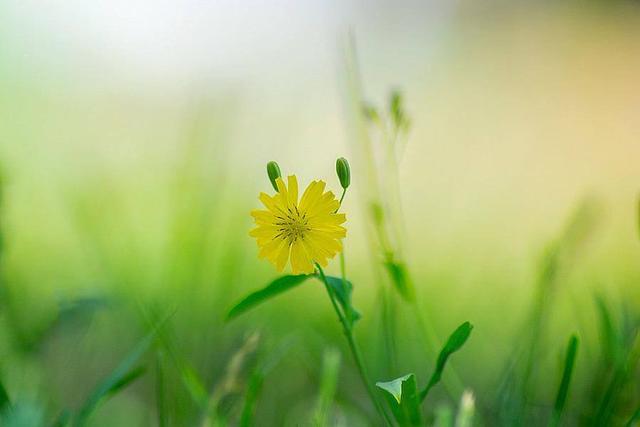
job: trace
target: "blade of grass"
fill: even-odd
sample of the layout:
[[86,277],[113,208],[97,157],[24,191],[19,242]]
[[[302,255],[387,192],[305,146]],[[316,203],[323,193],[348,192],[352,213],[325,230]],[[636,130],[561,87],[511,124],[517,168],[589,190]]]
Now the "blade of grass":
[[118,392],[141,376],[144,372],[144,369],[135,366],[153,342],[158,331],[174,312],[172,312],[157,324],[157,326],[143,338],[111,373],[111,374],[102,381],[98,385],[85,401],[78,413],[74,425],[78,427],[85,425],[89,417],[97,407],[101,401]]
[[245,398],[241,415],[240,424],[246,426],[255,425],[254,419],[255,415],[255,409],[257,401],[262,391],[262,386],[267,376],[282,360],[290,350],[294,344],[294,340],[290,337],[279,344],[275,349],[271,349],[266,352],[266,356],[259,355],[259,359],[250,377],[245,394]]
[[597,309],[598,309],[601,338],[603,342],[602,344],[606,358],[609,363],[615,363],[620,358],[620,339],[617,331],[616,331],[611,313],[604,299],[600,294],[595,298]]
[[11,402],[8,394],[2,382],[0,382],[0,412],[3,412],[6,408],[11,406]]
[[242,427],[247,427],[255,425],[254,416],[256,403],[264,382],[264,374],[259,370],[255,370],[249,380],[243,406],[239,425]]
[[639,423],[640,425],[640,408],[638,408],[629,420],[625,425],[625,427],[633,427],[638,425]]
[[85,425],[88,419],[102,401],[117,393],[132,383],[141,376],[145,371],[144,367],[136,367],[129,370],[124,370],[125,366],[136,362],[137,360],[147,348],[144,348],[144,351],[140,351],[141,347],[137,347],[135,351],[130,355],[134,357],[129,357],[105,380],[99,385],[85,402],[80,410],[75,423],[77,427]]
[[575,363],[579,342],[578,338],[575,334],[570,337],[568,345],[562,377],[556,398],[553,413],[549,425],[550,427],[554,427],[559,425],[563,413],[567,398],[572,375]]
[[640,331],[637,331],[627,350],[625,355],[622,360],[615,369],[613,376],[604,393],[594,421],[594,425],[609,425],[614,414],[616,406],[624,385],[631,377],[631,373],[636,369],[640,356]]
[[336,391],[340,365],[340,354],[335,348],[329,348],[324,351],[323,357],[322,374],[318,399],[313,417],[313,425],[319,427],[325,426],[329,417],[330,406]]
[[269,299],[274,297],[295,287],[311,277],[314,277],[311,275],[286,275],[276,279],[263,288],[250,294],[230,309],[226,317],[227,321],[232,319],[258,305]]
[[167,412],[166,407],[164,366],[164,355],[159,349],[156,353],[156,385],[155,389],[156,393],[156,407],[158,423],[158,427],[166,427],[168,422]]

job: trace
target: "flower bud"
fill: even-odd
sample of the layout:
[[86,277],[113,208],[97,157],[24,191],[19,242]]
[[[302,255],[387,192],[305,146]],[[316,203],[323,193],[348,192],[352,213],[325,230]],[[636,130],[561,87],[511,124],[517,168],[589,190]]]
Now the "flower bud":
[[278,190],[278,186],[277,188],[276,180],[277,178],[281,178],[281,172],[278,164],[275,161],[271,161],[267,163],[267,173],[270,181],[273,187],[277,192]]
[[336,172],[338,176],[341,185],[343,189],[347,189],[350,184],[350,167],[348,162],[345,158],[341,157],[336,160]]

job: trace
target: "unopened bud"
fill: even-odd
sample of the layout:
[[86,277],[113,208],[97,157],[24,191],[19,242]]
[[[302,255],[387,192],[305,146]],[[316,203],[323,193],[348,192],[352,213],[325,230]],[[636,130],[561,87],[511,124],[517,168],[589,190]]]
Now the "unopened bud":
[[350,184],[350,167],[348,162],[345,158],[341,157],[336,160],[336,172],[339,179],[341,185],[343,189],[347,189]]
[[270,181],[273,187],[278,192],[278,188],[276,182],[277,178],[281,178],[281,172],[278,164],[274,161],[271,161],[267,163],[267,173]]

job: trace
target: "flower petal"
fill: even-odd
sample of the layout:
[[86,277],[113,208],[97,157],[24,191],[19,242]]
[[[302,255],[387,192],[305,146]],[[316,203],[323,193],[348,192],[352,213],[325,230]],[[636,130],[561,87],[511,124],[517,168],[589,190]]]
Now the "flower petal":
[[295,175],[289,175],[288,178],[288,199],[289,203],[288,206],[292,207],[297,206],[298,196],[298,184],[297,179]]
[[298,239],[291,247],[291,262],[292,270],[293,274],[309,274],[314,271],[314,267],[308,255],[301,242]]

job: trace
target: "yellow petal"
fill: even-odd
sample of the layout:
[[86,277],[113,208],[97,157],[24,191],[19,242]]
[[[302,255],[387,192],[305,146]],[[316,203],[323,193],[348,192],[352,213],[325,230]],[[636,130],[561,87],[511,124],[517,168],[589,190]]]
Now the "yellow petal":
[[288,177],[288,196],[289,206],[294,207],[292,206],[297,206],[298,194],[298,184],[297,179],[295,175],[291,175],[289,176]]
[[293,274],[309,274],[314,271],[314,267],[306,251],[300,241],[295,241],[291,247],[291,262],[292,270]]
[[258,256],[261,258],[265,258],[270,259],[274,258],[274,254],[275,254],[282,242],[282,239],[273,239],[266,244],[261,247]]
[[339,225],[346,222],[346,214],[337,214],[331,213],[333,214],[325,214],[313,216],[309,216],[309,224],[311,227],[325,225]]
[[282,212],[282,209],[280,205],[279,207],[279,200],[274,197],[272,197],[265,193],[260,193],[259,198],[259,199],[265,206],[268,210],[275,214],[278,214]]
[[342,250],[342,245],[340,241],[333,237],[329,236],[323,231],[314,230],[306,234],[305,238],[308,238],[312,240],[312,243],[319,247],[323,248],[330,252],[334,255]]
[[328,266],[327,257],[327,253],[322,251],[321,248],[316,247],[309,239],[303,239],[302,243],[307,253],[313,262],[317,262],[324,266]]
[[277,226],[269,225],[261,225],[249,231],[249,235],[256,238],[263,237],[275,237],[279,233],[279,229]]
[[287,189],[283,179],[279,176],[276,180],[276,185],[278,189],[278,193],[282,196],[284,201],[288,200],[287,192],[288,194]]
[[299,207],[301,211],[305,211],[314,206],[318,199],[322,194],[324,190],[326,184],[322,181],[313,181],[305,191],[300,201]]
[[276,259],[276,268],[278,272],[282,272],[289,258],[290,248],[290,246],[287,241],[283,240],[283,243],[280,249]]

